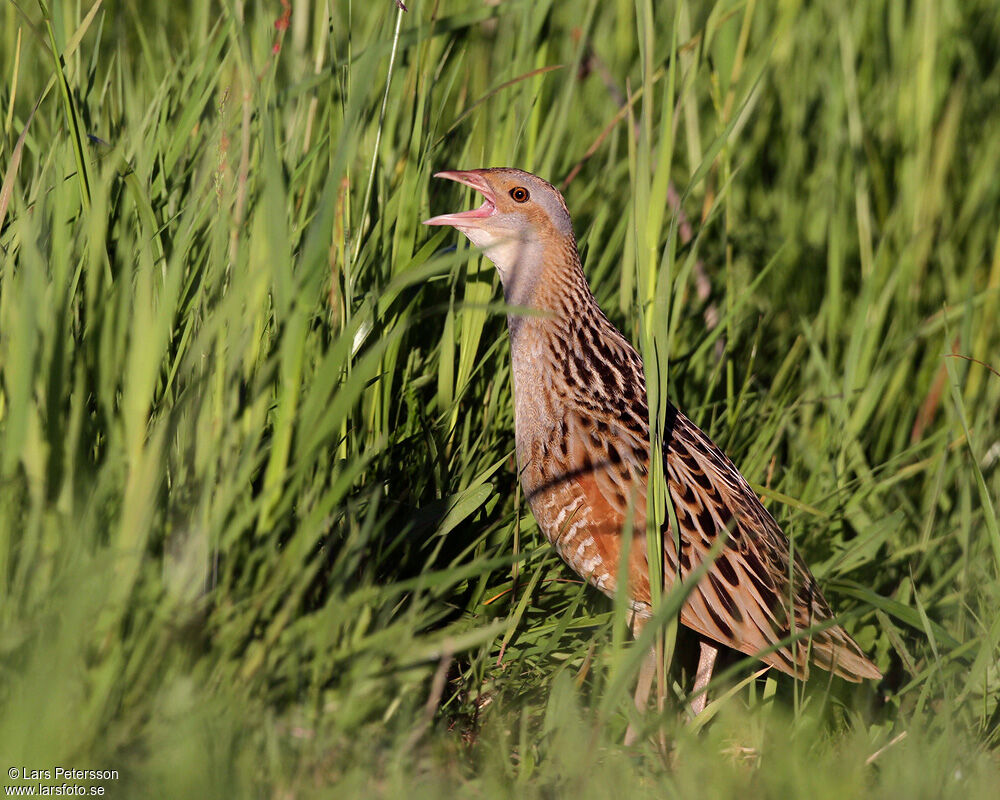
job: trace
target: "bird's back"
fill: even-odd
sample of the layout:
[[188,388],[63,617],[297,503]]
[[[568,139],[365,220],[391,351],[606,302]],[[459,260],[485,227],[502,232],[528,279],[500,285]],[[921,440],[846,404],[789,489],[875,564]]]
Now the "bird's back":
[[[511,330],[514,376],[517,450],[523,488],[542,531],[572,568],[607,594],[615,593],[624,529],[634,531],[629,554],[629,595],[638,617],[648,616],[650,607],[649,574],[645,551],[646,493],[650,445],[642,359],[597,307],[581,272],[564,274],[551,290],[550,314],[522,319]],[[722,537],[723,545],[682,609],[681,622],[709,639],[755,656],[787,673],[805,678],[810,662],[852,681],[881,675],[843,628],[829,623],[832,613],[807,567],[736,467],[696,425],[670,405],[664,428],[664,473],[678,524],[679,553],[672,531],[663,531],[666,588],[709,559],[713,546]],[[779,642],[814,627],[807,638],[778,646]]]

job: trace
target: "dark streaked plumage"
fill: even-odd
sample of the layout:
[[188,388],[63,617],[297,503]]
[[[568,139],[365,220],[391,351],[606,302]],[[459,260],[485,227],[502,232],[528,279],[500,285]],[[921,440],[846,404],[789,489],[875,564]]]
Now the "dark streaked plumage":
[[[549,313],[509,316],[514,383],[517,454],[523,488],[542,531],[569,566],[606,594],[614,593],[626,517],[632,513],[634,537],[629,553],[629,593],[640,628],[650,609],[649,575],[645,552],[646,493],[650,444],[642,358],[599,309],[582,270],[568,212],[559,192],[540,178],[516,169],[488,169],[438,174],[474,187],[487,198],[479,210],[436,217],[426,224],[452,224],[483,249],[500,271],[507,302]],[[762,653],[795,632],[830,620],[832,613],[799,553],[792,556],[787,538],[734,465],[701,430],[671,405],[664,432],[665,476],[678,521],[680,553],[670,530],[663,533],[666,584],[701,564],[720,535],[726,538],[723,549],[682,608],[681,622],[709,640],[755,656],[788,674],[806,678],[810,662],[854,682],[881,674],[842,627],[834,625],[812,634],[810,640]],[[715,649],[703,650],[703,664],[709,676]],[[703,688],[708,676],[698,675]]]

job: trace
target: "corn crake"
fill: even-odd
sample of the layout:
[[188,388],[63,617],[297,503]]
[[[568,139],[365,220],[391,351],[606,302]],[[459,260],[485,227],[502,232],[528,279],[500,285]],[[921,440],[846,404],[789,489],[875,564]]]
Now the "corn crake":
[[[600,310],[584,275],[568,210],[559,191],[538,176],[510,167],[436,173],[476,189],[485,201],[475,210],[432,217],[423,224],[452,226],[469,238],[497,266],[507,303],[542,313],[508,315],[513,371],[517,460],[523,489],[541,531],[573,570],[609,596],[615,592],[627,516],[632,515],[633,540],[628,550],[628,590],[635,636],[651,615],[651,598],[646,550],[646,497],[650,444],[643,364],[638,353]],[[881,673],[840,625],[821,626],[834,615],[806,565],[733,463],[697,426],[671,404],[664,429],[664,471],[680,534],[665,530],[663,560],[667,586],[705,562],[719,537],[724,537],[722,548],[682,607],[680,622],[700,635],[701,653],[692,693],[694,713],[704,710],[708,685],[720,644],[753,656],[786,673],[805,680],[811,663],[851,681],[881,678]],[[647,702],[656,660],[648,656],[639,676],[635,704],[642,710]],[[777,646],[783,640],[814,625],[820,627],[805,641]]]

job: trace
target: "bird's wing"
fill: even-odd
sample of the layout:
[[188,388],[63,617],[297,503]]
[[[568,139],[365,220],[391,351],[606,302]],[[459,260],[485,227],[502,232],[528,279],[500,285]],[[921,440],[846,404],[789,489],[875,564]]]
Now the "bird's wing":
[[[677,515],[679,550],[670,530],[664,530],[664,566],[667,583],[709,560],[709,553],[720,536],[725,536],[723,547],[681,610],[681,622],[707,637],[759,658],[785,672],[805,679],[810,662],[852,681],[880,677],[880,673],[840,625],[813,632],[809,637],[759,655],[795,633],[827,622],[833,615],[803,559],[793,551],[785,535],[731,461],[697,426],[668,404],[663,448],[668,489]],[[576,466],[590,507],[604,519],[608,531],[632,512],[635,531],[644,530],[649,446],[648,418],[642,362],[636,351],[598,310],[594,318],[582,322],[567,341],[571,346],[564,355],[570,380],[566,395],[561,399],[566,427],[557,433],[578,452],[569,454],[568,463]],[[636,601],[649,603],[648,568],[630,571],[630,591]],[[621,545],[610,533],[603,537],[604,557],[610,561]]]
[[[813,626],[820,627],[834,616],[808,568],[733,463],[697,426],[671,406],[668,415],[664,446],[667,483],[678,524],[677,541],[668,527],[664,531],[664,569],[668,586],[706,561],[720,536],[725,542],[704,576],[689,595],[680,615],[682,623],[708,638],[754,656],[791,675],[806,679],[810,662],[852,681],[881,676],[843,627],[833,625],[779,648],[777,643]],[[594,537],[605,564],[617,564],[622,520],[631,512],[637,535],[630,559],[630,594],[640,602],[649,603],[648,567],[645,563],[645,536],[648,438],[591,409],[578,409],[566,416],[566,439],[581,452],[570,454],[570,462],[583,465],[578,483],[587,495],[588,506],[604,523],[597,526],[604,535]]]
[[[791,550],[787,538],[734,465],[706,435],[681,413],[671,408],[673,419],[665,451],[667,481],[679,528],[680,558],[677,554],[677,542],[669,530],[664,532],[665,568],[677,570],[681,576],[705,561],[719,536],[725,536],[724,546],[686,603],[681,616],[683,623],[708,637],[753,656],[798,632],[825,623],[833,615],[803,559]],[[810,662],[852,681],[882,676],[841,626],[832,626],[759,657],[786,673],[806,678]]]

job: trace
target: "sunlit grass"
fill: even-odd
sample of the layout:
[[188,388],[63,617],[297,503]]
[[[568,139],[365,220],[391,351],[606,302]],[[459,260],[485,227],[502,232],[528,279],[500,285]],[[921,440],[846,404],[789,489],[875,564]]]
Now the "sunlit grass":
[[[0,15],[0,751],[9,766],[120,769],[124,778],[107,792],[183,796],[352,794],[578,796],[993,796],[999,777],[1000,616],[1000,325],[1000,18],[991,2],[868,3],[846,11],[839,4],[518,2],[292,3],[286,29],[281,2],[146,4],[6,4]],[[436,169],[519,165],[564,188],[591,283],[603,307],[647,357],[650,399],[669,396],[729,452],[813,567],[833,607],[886,675],[881,685],[852,686],[818,673],[805,687],[779,675],[751,679],[756,662],[732,657],[711,689],[709,715],[692,726],[683,715],[691,674],[683,632],[648,744],[623,749],[636,657],[617,606],[584,587],[542,540],[516,486],[506,317],[492,267],[451,232],[421,228],[419,220],[469,201],[464,189],[428,178]]]

